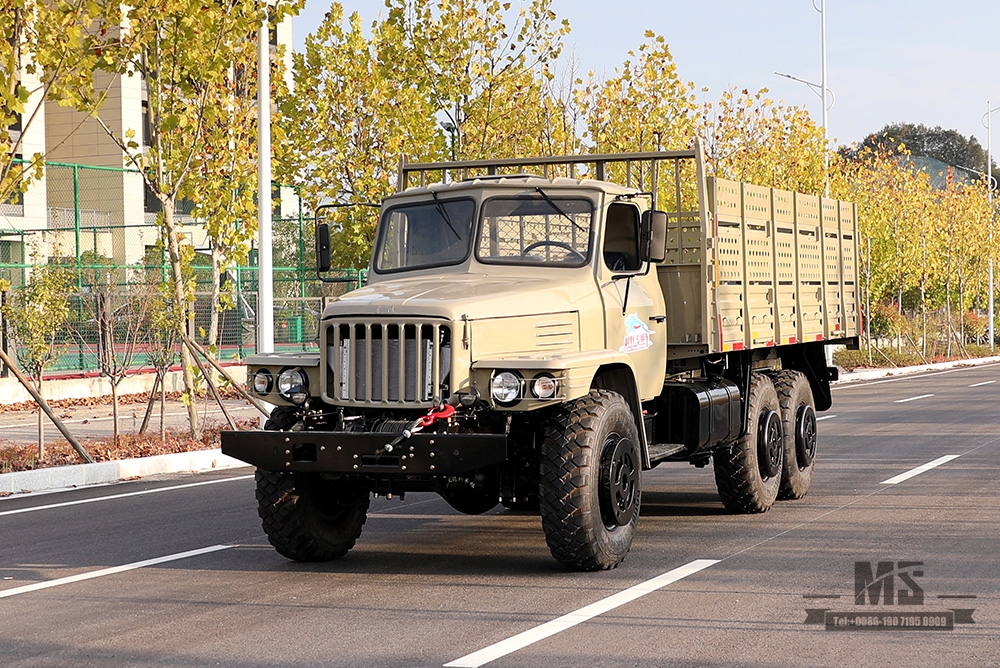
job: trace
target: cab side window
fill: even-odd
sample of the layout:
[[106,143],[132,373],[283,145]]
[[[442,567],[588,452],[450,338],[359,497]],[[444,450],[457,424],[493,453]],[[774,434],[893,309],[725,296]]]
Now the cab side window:
[[611,271],[637,271],[642,267],[639,258],[639,213],[637,208],[631,204],[621,203],[614,203],[608,208],[605,227],[605,236],[603,254],[605,264]]

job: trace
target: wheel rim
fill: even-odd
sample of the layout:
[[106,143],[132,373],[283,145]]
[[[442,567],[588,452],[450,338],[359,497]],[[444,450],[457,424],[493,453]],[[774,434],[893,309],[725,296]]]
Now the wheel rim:
[[797,462],[800,469],[806,469],[812,464],[815,454],[817,443],[817,429],[815,412],[812,406],[804,404],[799,407],[796,417],[796,448]]
[[758,465],[762,479],[766,480],[777,476],[781,469],[783,443],[780,416],[776,411],[766,409],[759,415],[758,428]]
[[639,469],[634,444],[629,440],[612,433],[604,443],[601,468],[600,503],[602,518],[606,527],[610,528],[628,525],[637,514],[638,504]]

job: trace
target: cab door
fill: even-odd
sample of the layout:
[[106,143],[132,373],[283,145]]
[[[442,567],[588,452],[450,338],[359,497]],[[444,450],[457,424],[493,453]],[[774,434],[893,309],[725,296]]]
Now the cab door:
[[641,396],[644,400],[657,396],[662,390],[666,367],[666,315],[664,301],[656,275],[656,270],[640,259],[639,249],[640,229],[640,213],[638,207],[628,202],[612,202],[606,210],[603,239],[597,275],[604,304],[606,329],[606,347],[626,354],[631,358]]

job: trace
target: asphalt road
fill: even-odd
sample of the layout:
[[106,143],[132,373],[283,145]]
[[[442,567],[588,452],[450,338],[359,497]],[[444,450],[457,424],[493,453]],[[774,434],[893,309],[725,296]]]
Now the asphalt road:
[[[270,548],[258,524],[249,469],[0,500],[0,655],[6,668],[62,666],[219,666],[233,668],[348,666],[733,666],[1000,666],[1000,451],[1000,366],[985,366],[836,388],[834,409],[821,415],[819,463],[810,495],[757,516],[728,515],[717,498],[712,473],[685,465],[663,466],[644,475],[643,507],[637,540],[624,564],[611,572],[584,574],[563,572],[548,555],[538,517],[499,510],[476,518],[459,515],[433,495],[408,495],[405,502],[376,500],[358,546],[341,561],[317,565],[289,563]],[[893,562],[895,595],[923,592],[922,605],[886,605],[884,588],[877,604],[855,602],[856,561],[878,572],[878,562]],[[885,622],[889,627],[836,627],[837,619]],[[952,620],[952,631],[925,628]]]

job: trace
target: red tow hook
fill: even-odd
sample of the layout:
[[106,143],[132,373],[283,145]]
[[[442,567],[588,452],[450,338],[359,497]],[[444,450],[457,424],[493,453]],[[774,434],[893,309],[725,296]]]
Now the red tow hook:
[[431,409],[429,413],[417,421],[421,429],[432,426],[436,421],[449,418],[456,414],[456,408],[449,404],[442,404]]
[[432,407],[428,414],[415,420],[412,424],[394,439],[376,452],[378,457],[385,453],[390,453],[403,441],[419,431],[431,426],[437,421],[449,418],[456,414],[456,410],[454,406],[446,403]]

